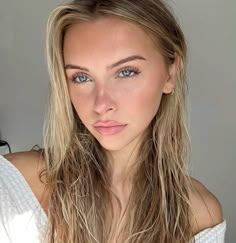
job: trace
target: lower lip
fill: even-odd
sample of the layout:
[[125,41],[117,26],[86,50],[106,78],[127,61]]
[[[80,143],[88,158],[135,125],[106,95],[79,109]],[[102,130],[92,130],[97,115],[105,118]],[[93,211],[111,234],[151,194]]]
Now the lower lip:
[[118,125],[120,126],[104,127],[95,127],[95,128],[100,134],[107,135],[113,135],[118,133],[122,131],[126,126],[127,125]]

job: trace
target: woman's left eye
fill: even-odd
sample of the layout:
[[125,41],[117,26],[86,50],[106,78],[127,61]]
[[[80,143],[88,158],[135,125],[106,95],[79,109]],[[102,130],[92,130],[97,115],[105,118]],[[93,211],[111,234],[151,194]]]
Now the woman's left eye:
[[138,69],[134,68],[126,68],[122,70],[121,70],[118,75],[118,77],[124,78],[129,77],[135,76],[136,75],[140,73]]

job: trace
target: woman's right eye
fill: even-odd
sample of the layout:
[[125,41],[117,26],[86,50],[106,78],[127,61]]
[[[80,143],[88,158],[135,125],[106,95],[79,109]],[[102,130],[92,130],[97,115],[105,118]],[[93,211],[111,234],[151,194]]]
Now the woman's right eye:
[[82,73],[78,73],[73,75],[72,74],[72,78],[71,80],[75,83],[83,83],[91,81],[91,79],[86,75],[88,74]]

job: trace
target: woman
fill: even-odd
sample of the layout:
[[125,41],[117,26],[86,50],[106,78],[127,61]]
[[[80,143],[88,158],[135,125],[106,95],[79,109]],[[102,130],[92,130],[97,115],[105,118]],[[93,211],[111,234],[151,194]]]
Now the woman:
[[[134,1],[130,0],[80,0],[59,6],[50,15],[47,30],[47,53],[50,78],[50,95],[49,110],[44,133],[45,143],[42,152],[25,152],[7,155],[0,160],[5,171],[12,171],[2,177],[7,181],[14,172],[21,178],[16,182],[23,191],[29,185],[27,197],[14,204],[13,208],[26,203],[31,205],[17,219],[22,229],[19,235],[24,235],[24,242],[62,242],[79,243],[102,242],[106,243],[181,242],[189,242],[194,239],[198,242],[223,242],[226,224],[223,218],[221,205],[215,197],[198,181],[188,176],[187,163],[190,158],[190,148],[186,117],[186,106],[187,85],[185,80],[186,64],[186,46],[183,34],[172,14],[164,2],[157,0]],[[16,223],[12,226],[8,217],[1,232],[17,243],[16,231],[12,232],[12,228],[19,229]],[[3,188],[5,195],[9,195],[12,188]],[[16,212],[8,214],[15,219]],[[21,233],[28,227],[33,227],[25,233]],[[9,196],[8,203],[13,198]],[[21,216],[26,215],[27,220]],[[29,203],[32,198],[36,199]],[[22,180],[23,175],[26,181]]]

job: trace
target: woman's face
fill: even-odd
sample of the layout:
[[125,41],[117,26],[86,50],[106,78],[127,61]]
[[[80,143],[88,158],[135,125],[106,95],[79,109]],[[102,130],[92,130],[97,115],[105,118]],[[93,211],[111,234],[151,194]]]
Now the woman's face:
[[146,33],[138,26],[132,23],[116,18],[102,18],[89,22],[76,24],[70,27],[65,34],[64,45],[64,60],[69,92],[72,103],[80,118],[83,123],[104,148],[110,151],[117,151],[139,143],[145,130],[148,126],[158,110],[161,99],[163,93],[170,93],[174,87],[177,64],[167,67],[162,56]]

